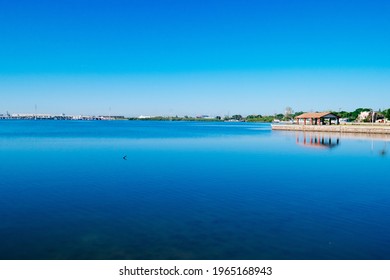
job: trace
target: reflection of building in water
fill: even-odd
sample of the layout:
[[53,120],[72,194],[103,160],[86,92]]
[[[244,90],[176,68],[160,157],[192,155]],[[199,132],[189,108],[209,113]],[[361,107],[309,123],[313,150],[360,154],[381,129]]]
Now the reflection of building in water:
[[320,148],[333,148],[339,145],[340,143],[339,136],[337,135],[327,135],[319,133],[298,133],[296,137],[296,142],[298,145],[302,145],[307,147]]

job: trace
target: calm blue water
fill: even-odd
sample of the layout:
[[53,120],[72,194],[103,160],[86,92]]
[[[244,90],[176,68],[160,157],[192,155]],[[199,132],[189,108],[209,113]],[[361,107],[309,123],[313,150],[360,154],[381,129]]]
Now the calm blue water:
[[389,178],[390,146],[389,140],[383,139],[283,132],[272,132],[268,124],[177,122],[154,122],[110,121],[106,122],[58,121],[2,121],[0,126],[0,259],[390,259],[390,182]]

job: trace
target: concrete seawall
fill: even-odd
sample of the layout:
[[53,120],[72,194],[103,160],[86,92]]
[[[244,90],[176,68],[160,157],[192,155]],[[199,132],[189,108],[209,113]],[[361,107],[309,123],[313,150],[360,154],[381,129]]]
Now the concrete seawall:
[[288,125],[272,124],[272,130],[295,131],[319,132],[330,132],[347,133],[370,134],[390,134],[390,126],[385,125],[381,126],[373,125]]

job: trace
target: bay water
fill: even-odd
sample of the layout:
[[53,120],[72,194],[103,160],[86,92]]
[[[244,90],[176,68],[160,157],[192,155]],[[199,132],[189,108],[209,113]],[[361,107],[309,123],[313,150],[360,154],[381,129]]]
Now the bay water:
[[0,259],[284,259],[390,259],[390,189],[389,170],[390,162],[389,139],[385,137],[272,131],[270,124],[211,122],[99,121],[42,121],[0,120]]

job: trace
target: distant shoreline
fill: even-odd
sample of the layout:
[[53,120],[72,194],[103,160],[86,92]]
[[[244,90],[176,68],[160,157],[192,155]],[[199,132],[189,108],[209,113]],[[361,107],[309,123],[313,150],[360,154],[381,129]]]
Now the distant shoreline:
[[146,118],[142,119],[138,118],[113,118],[109,119],[91,118],[69,119],[46,118],[36,118],[38,119],[30,118],[0,118],[0,121],[57,121],[141,121],[139,122],[148,121],[167,121],[182,122],[186,121],[191,122],[217,122],[240,123],[272,123],[267,121],[257,121],[235,120],[214,119],[194,118],[167,118],[163,117],[161,118]]

